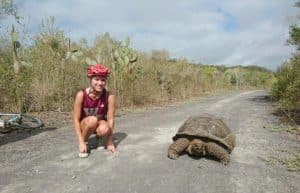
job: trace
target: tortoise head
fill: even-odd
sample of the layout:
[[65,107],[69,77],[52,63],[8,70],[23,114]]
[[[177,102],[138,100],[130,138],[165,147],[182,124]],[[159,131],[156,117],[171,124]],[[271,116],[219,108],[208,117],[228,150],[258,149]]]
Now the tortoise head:
[[187,150],[190,155],[197,156],[204,156],[206,155],[205,148],[205,142],[201,141],[203,140],[198,139],[194,139],[190,144]]

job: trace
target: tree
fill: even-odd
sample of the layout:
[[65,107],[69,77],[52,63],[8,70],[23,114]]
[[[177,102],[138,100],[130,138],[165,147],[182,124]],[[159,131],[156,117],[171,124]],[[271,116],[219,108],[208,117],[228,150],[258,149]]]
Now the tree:
[[290,37],[288,41],[288,43],[291,43],[289,44],[297,46],[297,50],[300,50],[300,27],[296,25],[294,25],[290,27],[290,32],[289,30],[290,36]]
[[[300,26],[298,25],[292,25],[291,27],[290,25],[290,29],[289,32],[290,36],[288,40],[288,42],[289,44],[297,46],[297,50],[300,50]],[[300,1],[297,1],[295,4],[296,7],[300,8]]]
[[17,21],[20,19],[20,16],[18,16],[17,11],[17,7],[13,0],[0,0],[0,20],[5,18],[5,17],[10,15],[14,16]]
[[[296,53],[289,61],[281,65],[276,74],[276,81],[272,88],[272,95],[274,99],[279,100],[280,104],[285,108],[289,110],[296,109],[300,107],[300,53]],[[290,36],[288,40],[288,43],[297,47],[297,50],[300,50],[300,25],[294,25],[290,27]],[[296,2],[295,6],[300,8],[300,1]]]

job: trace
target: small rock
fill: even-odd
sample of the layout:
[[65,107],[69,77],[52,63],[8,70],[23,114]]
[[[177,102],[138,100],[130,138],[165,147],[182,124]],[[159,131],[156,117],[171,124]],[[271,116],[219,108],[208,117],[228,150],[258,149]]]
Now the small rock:
[[101,146],[97,147],[97,150],[103,150],[104,148],[104,146]]

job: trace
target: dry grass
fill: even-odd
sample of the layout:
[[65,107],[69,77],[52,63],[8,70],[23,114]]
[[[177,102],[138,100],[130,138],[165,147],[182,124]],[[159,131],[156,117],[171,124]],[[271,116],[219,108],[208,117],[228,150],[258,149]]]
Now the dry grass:
[[300,152],[294,154],[293,155],[291,158],[280,158],[271,156],[266,160],[268,164],[273,165],[279,164],[284,166],[286,167],[288,171],[293,171],[297,172],[300,171]]
[[[165,51],[156,51],[152,53],[144,53],[136,50],[132,50],[138,56],[138,60],[134,63],[117,63],[112,54],[112,49],[123,42],[111,38],[107,32],[102,36],[97,37],[93,45],[89,47],[85,44],[81,42],[71,42],[70,46],[63,31],[56,28],[51,19],[46,22],[41,31],[34,39],[34,44],[28,47],[22,44],[22,50],[19,50],[19,59],[31,64],[29,67],[23,67],[17,75],[14,74],[12,66],[12,55],[10,46],[8,40],[7,46],[3,46],[0,52],[0,74],[1,72],[0,82],[4,84],[0,86],[0,97],[4,93],[9,96],[3,98],[0,102],[0,110],[11,111],[23,111],[27,112],[42,111],[53,111],[57,110],[66,111],[71,111],[74,97],[78,90],[88,86],[88,81],[85,75],[87,66],[90,65],[87,59],[93,60],[98,63],[103,63],[111,69],[116,69],[111,73],[108,83],[108,87],[113,90],[117,97],[117,108],[136,107],[145,107],[168,102],[183,101],[202,96],[205,93],[214,93],[219,90],[224,90],[238,87],[239,89],[252,87],[254,82],[256,87],[265,87],[268,82],[260,81],[260,77],[272,77],[274,73],[253,69],[245,69],[238,67],[238,71],[229,76],[237,76],[239,81],[238,86],[225,76],[226,67],[211,66],[191,63],[184,59],[170,59]],[[83,54],[75,60],[67,59],[67,53],[71,53],[72,48],[79,50]]]

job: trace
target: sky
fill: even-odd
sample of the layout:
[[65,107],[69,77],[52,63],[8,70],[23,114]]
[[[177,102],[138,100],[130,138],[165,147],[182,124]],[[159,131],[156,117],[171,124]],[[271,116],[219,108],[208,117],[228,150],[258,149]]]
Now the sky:
[[108,32],[114,39],[123,40],[128,36],[131,40],[131,47],[140,51],[151,52],[151,50],[168,50],[171,58],[185,58],[189,61],[195,63],[232,66],[239,65],[258,65],[274,71],[285,61],[289,59],[295,50],[294,46],[288,46],[286,42],[289,35],[289,26],[298,22],[296,16],[300,9],[294,7],[295,0],[208,0],[153,0],[149,1],[143,0],[28,0],[16,0],[19,12],[30,33],[34,34],[38,32],[41,22],[51,16],[56,17],[56,26],[75,42],[84,37],[91,43],[95,37]]

